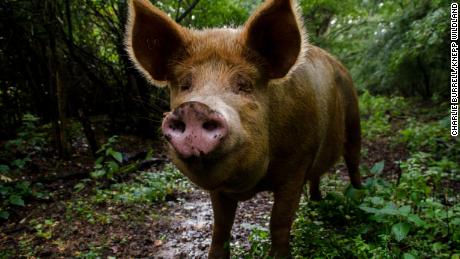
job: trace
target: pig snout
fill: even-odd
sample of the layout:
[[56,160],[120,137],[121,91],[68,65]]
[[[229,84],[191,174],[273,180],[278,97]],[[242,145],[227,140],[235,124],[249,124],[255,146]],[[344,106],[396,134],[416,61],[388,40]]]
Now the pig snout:
[[180,105],[165,117],[162,124],[162,131],[165,137],[170,143],[179,156],[183,158],[196,157],[204,156],[214,151],[228,134],[228,127],[225,119],[223,115],[213,110],[205,104],[198,102],[187,102]]

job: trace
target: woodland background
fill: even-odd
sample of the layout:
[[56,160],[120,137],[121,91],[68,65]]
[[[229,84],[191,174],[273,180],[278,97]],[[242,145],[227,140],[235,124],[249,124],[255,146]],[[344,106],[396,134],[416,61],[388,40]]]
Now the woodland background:
[[[204,196],[186,181],[168,161],[159,131],[162,115],[169,107],[167,90],[150,86],[133,67],[124,48],[123,39],[128,4],[123,0],[0,0],[0,218],[1,222],[0,257],[60,255],[66,257],[151,256],[167,250],[190,255],[187,251],[206,250],[209,229],[197,230],[203,239],[192,237],[183,241],[173,229],[182,226],[176,212],[180,214],[183,201],[200,204]],[[300,0],[300,4],[310,42],[327,50],[339,58],[351,72],[359,92],[364,135],[363,168],[366,190],[360,191],[348,187],[343,165],[337,165],[334,173],[323,180],[325,199],[318,203],[303,201],[293,232],[292,243],[296,257],[430,257],[459,258],[460,236],[459,176],[460,142],[449,135],[449,76],[450,2],[441,0],[339,0]],[[158,0],[151,1],[183,26],[198,28],[221,26],[241,26],[261,0]],[[261,258],[267,252],[268,235],[263,217],[246,229],[248,237],[235,237],[236,257]],[[149,233],[139,231],[140,225],[149,223]],[[191,243],[187,248],[167,244]],[[75,242],[67,242],[71,235]]]

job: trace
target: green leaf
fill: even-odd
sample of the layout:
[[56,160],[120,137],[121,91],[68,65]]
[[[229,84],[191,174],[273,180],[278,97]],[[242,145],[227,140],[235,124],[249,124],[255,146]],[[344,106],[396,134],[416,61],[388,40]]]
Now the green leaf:
[[50,197],[49,193],[45,192],[35,192],[34,195],[36,198],[41,199],[45,199],[45,200],[50,198]]
[[374,214],[378,213],[379,210],[378,209],[366,206],[359,206],[360,209],[368,213],[370,213]]
[[5,195],[13,190],[12,189],[12,188],[8,186],[2,185],[4,184],[0,184],[0,193],[1,195]]
[[78,183],[74,186],[75,191],[78,192],[79,192],[85,188],[85,184],[82,182]]
[[105,156],[109,156],[111,153],[112,151],[113,153],[113,149],[111,148],[107,148],[105,152]]
[[384,215],[400,215],[401,213],[396,209],[388,207],[386,207],[381,209],[377,212]]
[[0,211],[0,219],[5,219],[5,220],[9,218],[10,215],[9,212],[5,211]]
[[10,205],[11,204],[19,206],[25,206],[24,201],[20,196],[16,195],[11,195],[9,198]]
[[421,227],[427,226],[427,223],[423,220],[417,215],[413,214],[409,214],[407,220],[415,224],[416,226]]
[[18,182],[15,187],[17,188],[15,189],[20,189],[22,193],[22,194],[29,193],[30,193],[30,182],[26,181],[20,181],[22,182]]
[[116,151],[111,150],[110,154],[114,159],[120,163],[122,162],[123,158],[121,153]]
[[11,146],[15,146],[19,147],[21,145],[22,141],[22,139],[14,139],[16,140],[12,140],[8,141],[6,145],[4,146],[8,148]]
[[18,169],[22,169],[24,168],[26,164],[26,160],[24,159],[17,159],[13,161],[12,160],[11,165],[12,165],[18,168]]
[[434,242],[436,243],[432,244],[432,248],[435,252],[439,252],[440,251],[448,245],[446,244],[441,243],[443,242]]
[[384,162],[383,160],[375,164],[374,165],[371,169],[370,172],[373,174],[379,174],[383,171],[384,167],[385,161]]
[[106,171],[104,170],[98,170],[94,171],[90,173],[91,177],[95,178],[99,178],[105,175],[106,173]]
[[153,158],[154,151],[153,149],[149,149],[146,156],[144,160],[149,160]]
[[399,222],[401,223],[394,224],[392,227],[392,233],[397,241],[399,242],[406,238],[406,237],[410,230],[410,226],[409,224],[404,222]]
[[110,172],[117,172],[119,170],[119,166],[116,162],[112,161],[108,161],[110,162],[106,162],[108,163],[106,164],[109,169]]
[[359,202],[362,198],[364,196],[364,192],[361,190],[353,188],[352,185],[349,185],[344,192],[344,195],[352,201],[357,202]]
[[2,164],[0,164],[0,173],[3,174],[9,172],[10,169],[9,166]]
[[385,201],[384,200],[383,198],[378,196],[373,196],[375,197],[371,197],[370,200],[373,204],[378,205],[383,205]]
[[408,205],[406,205],[401,207],[397,210],[402,214],[400,215],[407,216],[408,216],[411,210],[411,207]]
[[450,223],[454,225],[460,226],[460,218],[458,217],[451,219]]
[[403,255],[403,259],[416,259],[417,257],[410,253],[404,253]]
[[96,165],[95,167],[99,166],[102,166],[102,162],[104,161],[104,157],[103,156],[99,157],[95,162],[95,166]]

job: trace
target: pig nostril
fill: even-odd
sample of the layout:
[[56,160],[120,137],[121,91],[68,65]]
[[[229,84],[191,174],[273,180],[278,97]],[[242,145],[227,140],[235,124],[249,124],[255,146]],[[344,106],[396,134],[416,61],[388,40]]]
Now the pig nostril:
[[169,124],[169,128],[174,131],[178,131],[182,133],[185,131],[186,126],[184,122],[180,120],[172,120]]
[[213,131],[221,126],[220,123],[214,120],[210,120],[212,121],[207,121],[202,125],[203,129],[205,129],[207,131]]

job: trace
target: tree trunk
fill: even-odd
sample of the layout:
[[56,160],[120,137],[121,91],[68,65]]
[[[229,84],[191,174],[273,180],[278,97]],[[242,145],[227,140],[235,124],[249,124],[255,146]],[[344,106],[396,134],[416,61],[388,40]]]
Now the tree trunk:
[[61,157],[67,159],[70,155],[70,145],[68,139],[67,132],[68,124],[66,115],[67,99],[65,86],[62,82],[61,78],[58,67],[55,72],[56,74],[55,79],[56,77],[56,92],[58,115],[58,127],[59,133],[60,153]]
[[422,97],[427,100],[428,99],[432,97],[432,93],[430,85],[430,77],[429,73],[425,67],[422,60],[420,56],[418,57],[417,58],[417,63],[419,67],[423,78],[423,82],[424,88],[422,92]]
[[[123,38],[118,40],[119,43],[117,47],[119,56],[120,56],[123,69],[127,82],[126,86],[122,87],[123,96],[125,108],[127,112],[127,121],[130,121],[139,133],[148,137],[155,137],[155,129],[157,125],[153,125],[149,117],[149,105],[151,92],[149,88],[150,86],[144,79],[140,77],[139,73],[134,69],[123,44]],[[120,30],[124,30],[127,17],[126,3],[120,2],[118,6],[119,10],[119,23]]]
[[68,158],[70,154],[70,148],[66,132],[67,121],[65,116],[66,102],[66,91],[59,72],[60,67],[58,58],[57,57],[56,35],[58,32],[58,27],[59,22],[57,18],[56,2],[52,1],[45,1],[45,8],[46,14],[45,18],[47,23],[48,43],[48,61],[49,83],[50,90],[53,101],[53,126],[55,134],[54,138],[60,158]]
[[93,156],[96,157],[96,154],[99,149],[99,146],[96,139],[95,134],[90,121],[84,108],[82,108],[78,110],[78,114],[79,120],[83,128],[83,130],[91,150]]

